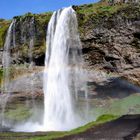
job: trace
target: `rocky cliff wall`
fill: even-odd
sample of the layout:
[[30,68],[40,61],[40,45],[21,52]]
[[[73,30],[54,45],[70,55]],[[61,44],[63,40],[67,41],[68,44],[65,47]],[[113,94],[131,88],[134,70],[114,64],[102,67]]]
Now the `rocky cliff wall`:
[[[79,27],[82,31],[81,35],[81,39],[83,44],[83,53],[87,61],[89,66],[91,66],[91,68],[96,67],[96,66],[102,69],[104,69],[108,71],[121,72],[125,70],[127,70],[140,67],[140,5],[131,4],[129,5],[125,5],[121,7],[112,13],[108,10],[101,12],[100,15],[97,14],[93,16],[92,13],[90,18],[83,24]],[[78,14],[79,19],[79,23],[81,19],[86,19],[87,18],[85,14],[79,14],[81,13]],[[115,5],[114,8],[116,8]],[[78,7],[77,10],[78,12]]]
[[[111,5],[107,1],[102,1],[95,4],[84,5],[80,6],[73,6],[77,13],[79,28],[83,49],[83,55],[86,61],[86,69],[93,69],[102,70],[108,73],[115,73],[120,74],[120,76],[128,79],[134,83],[140,85],[140,69],[139,71],[140,65],[140,7],[139,3],[122,3]],[[17,21],[15,23],[15,28],[13,32],[15,31],[15,43],[16,41],[15,47],[11,47],[12,61],[13,64],[22,64],[29,63],[29,59],[30,55],[29,56],[30,42],[32,38],[34,41],[32,50],[31,48],[34,65],[44,65],[45,50],[46,46],[45,47],[46,33],[47,25],[51,15],[51,13],[37,15],[29,13],[25,15],[13,18]]]

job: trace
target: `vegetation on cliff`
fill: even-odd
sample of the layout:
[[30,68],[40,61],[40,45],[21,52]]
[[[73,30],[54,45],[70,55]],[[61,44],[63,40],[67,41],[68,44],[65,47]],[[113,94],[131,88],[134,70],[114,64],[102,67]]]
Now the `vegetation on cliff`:
[[122,9],[123,9],[127,6],[129,5],[124,3],[120,4],[111,5],[106,1],[99,1],[101,2],[91,4],[87,4],[80,6],[74,6],[74,7],[76,11],[78,16],[78,20],[80,32],[82,34],[88,27],[88,29],[92,29],[100,24],[102,24],[102,20],[104,19],[108,20],[107,19],[112,16],[116,13]]
[[[115,14],[119,14],[123,15],[124,18],[133,18],[133,19],[139,16],[139,14],[140,10],[139,5],[131,4],[124,3],[111,5],[106,1],[99,1],[101,2],[91,4],[87,4],[79,6],[74,6],[72,7],[76,10],[78,18],[78,22],[81,35],[87,28],[89,28],[91,29],[100,24],[102,24],[102,20],[105,19],[106,21],[110,18],[114,16]],[[44,41],[45,41],[47,25],[52,14],[52,12],[45,12],[47,13],[40,14],[36,14],[28,13],[22,16],[17,16],[13,18],[17,20],[17,22],[21,21],[22,22],[33,17],[35,18],[35,22],[37,29],[35,30],[40,32],[38,40],[36,40],[35,46],[44,46]],[[0,47],[4,46],[3,45],[5,35],[8,27],[11,21],[9,21],[1,19],[0,22],[0,39],[1,39],[0,43]],[[23,46],[26,44],[22,44]],[[16,32],[18,32],[17,30]]]
[[116,15],[120,16],[123,19],[127,19],[134,20],[139,18],[140,14],[140,6],[139,4],[129,3],[120,3],[112,5],[107,1],[99,1],[101,2],[91,4],[87,4],[80,6],[74,6],[74,10],[75,9],[77,13],[79,26],[80,32],[83,35],[85,35],[87,31],[87,29],[89,30],[97,27],[104,24],[104,22],[108,24],[109,27],[112,21],[112,23],[114,22],[110,19],[114,19],[112,18],[117,16]]

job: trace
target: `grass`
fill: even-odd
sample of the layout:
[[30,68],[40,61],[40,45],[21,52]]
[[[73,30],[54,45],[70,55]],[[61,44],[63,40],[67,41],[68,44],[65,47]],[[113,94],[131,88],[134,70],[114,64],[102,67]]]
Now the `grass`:
[[101,2],[90,4],[86,4],[81,6],[75,7],[75,9],[77,13],[79,28],[79,30],[81,34],[81,36],[84,36],[84,34],[93,29],[99,26],[105,26],[105,28],[109,28],[114,26],[118,16],[122,18],[127,20],[127,19],[131,20],[138,19],[140,15],[140,6],[139,4],[135,5],[132,3],[124,3],[111,5],[106,1],[99,1]]
[[[94,26],[99,24],[103,17],[104,18],[108,18],[112,16],[120,10],[128,6],[126,5],[128,4],[123,4],[109,5],[108,2],[104,1],[100,1],[100,2],[92,4],[79,6],[80,7],[76,8],[76,12],[77,12],[79,19],[78,17],[78,21],[80,29],[87,25],[89,21],[90,25],[90,28],[93,28]],[[81,17],[82,15],[82,19]]]
[[119,9],[124,7],[125,6],[127,5],[125,4],[120,4],[122,5],[118,4],[114,5],[109,5],[108,2],[104,1],[100,1],[100,2],[92,4],[89,4],[88,6],[88,4],[80,6],[77,12],[83,14],[87,15],[87,16],[92,14],[96,14],[94,15],[99,14],[103,14],[103,12],[106,13],[104,12],[108,12],[108,14],[112,14],[119,10]]

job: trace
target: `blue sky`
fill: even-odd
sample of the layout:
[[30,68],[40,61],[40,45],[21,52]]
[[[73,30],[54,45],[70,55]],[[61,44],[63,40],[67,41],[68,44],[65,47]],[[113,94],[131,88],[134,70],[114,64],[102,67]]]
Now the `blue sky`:
[[66,7],[72,5],[77,5],[96,2],[99,0],[1,0],[0,7],[0,18],[11,19],[13,16],[22,15],[28,12],[36,13],[40,13],[44,12],[57,10],[63,7]]

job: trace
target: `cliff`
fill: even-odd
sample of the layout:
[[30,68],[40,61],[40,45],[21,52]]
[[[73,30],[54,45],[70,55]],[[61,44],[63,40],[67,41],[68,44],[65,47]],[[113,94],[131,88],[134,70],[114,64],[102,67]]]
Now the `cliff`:
[[[84,59],[85,57],[87,69],[93,69],[102,70],[108,73],[116,73],[134,83],[140,86],[140,23],[140,5],[138,2],[130,3],[126,2],[122,3],[118,2],[110,2],[102,1],[95,4],[91,4],[79,6],[73,6],[77,13],[78,21],[79,25],[79,29],[83,50],[82,48]],[[52,13],[34,14],[29,13],[23,16],[14,17],[15,23],[12,33],[15,36],[11,42],[16,42],[11,44],[12,63],[17,65],[18,64],[28,64],[30,60],[30,54],[32,51],[32,60],[35,66],[40,66],[44,65],[45,52],[46,46],[45,47],[46,33],[47,25]],[[1,54],[2,54],[6,31],[10,22],[10,21],[1,20],[0,23],[0,42]],[[34,46],[31,48],[29,47]]]
[[84,5],[80,7],[75,7],[78,14],[79,24],[80,34],[81,32],[81,38],[83,46],[83,53],[86,61],[90,69],[100,69],[105,71],[109,73],[116,73],[130,81],[138,85],[140,85],[140,48],[140,7],[139,3],[123,3],[109,6],[106,2],[100,2],[100,3],[88,5]]

